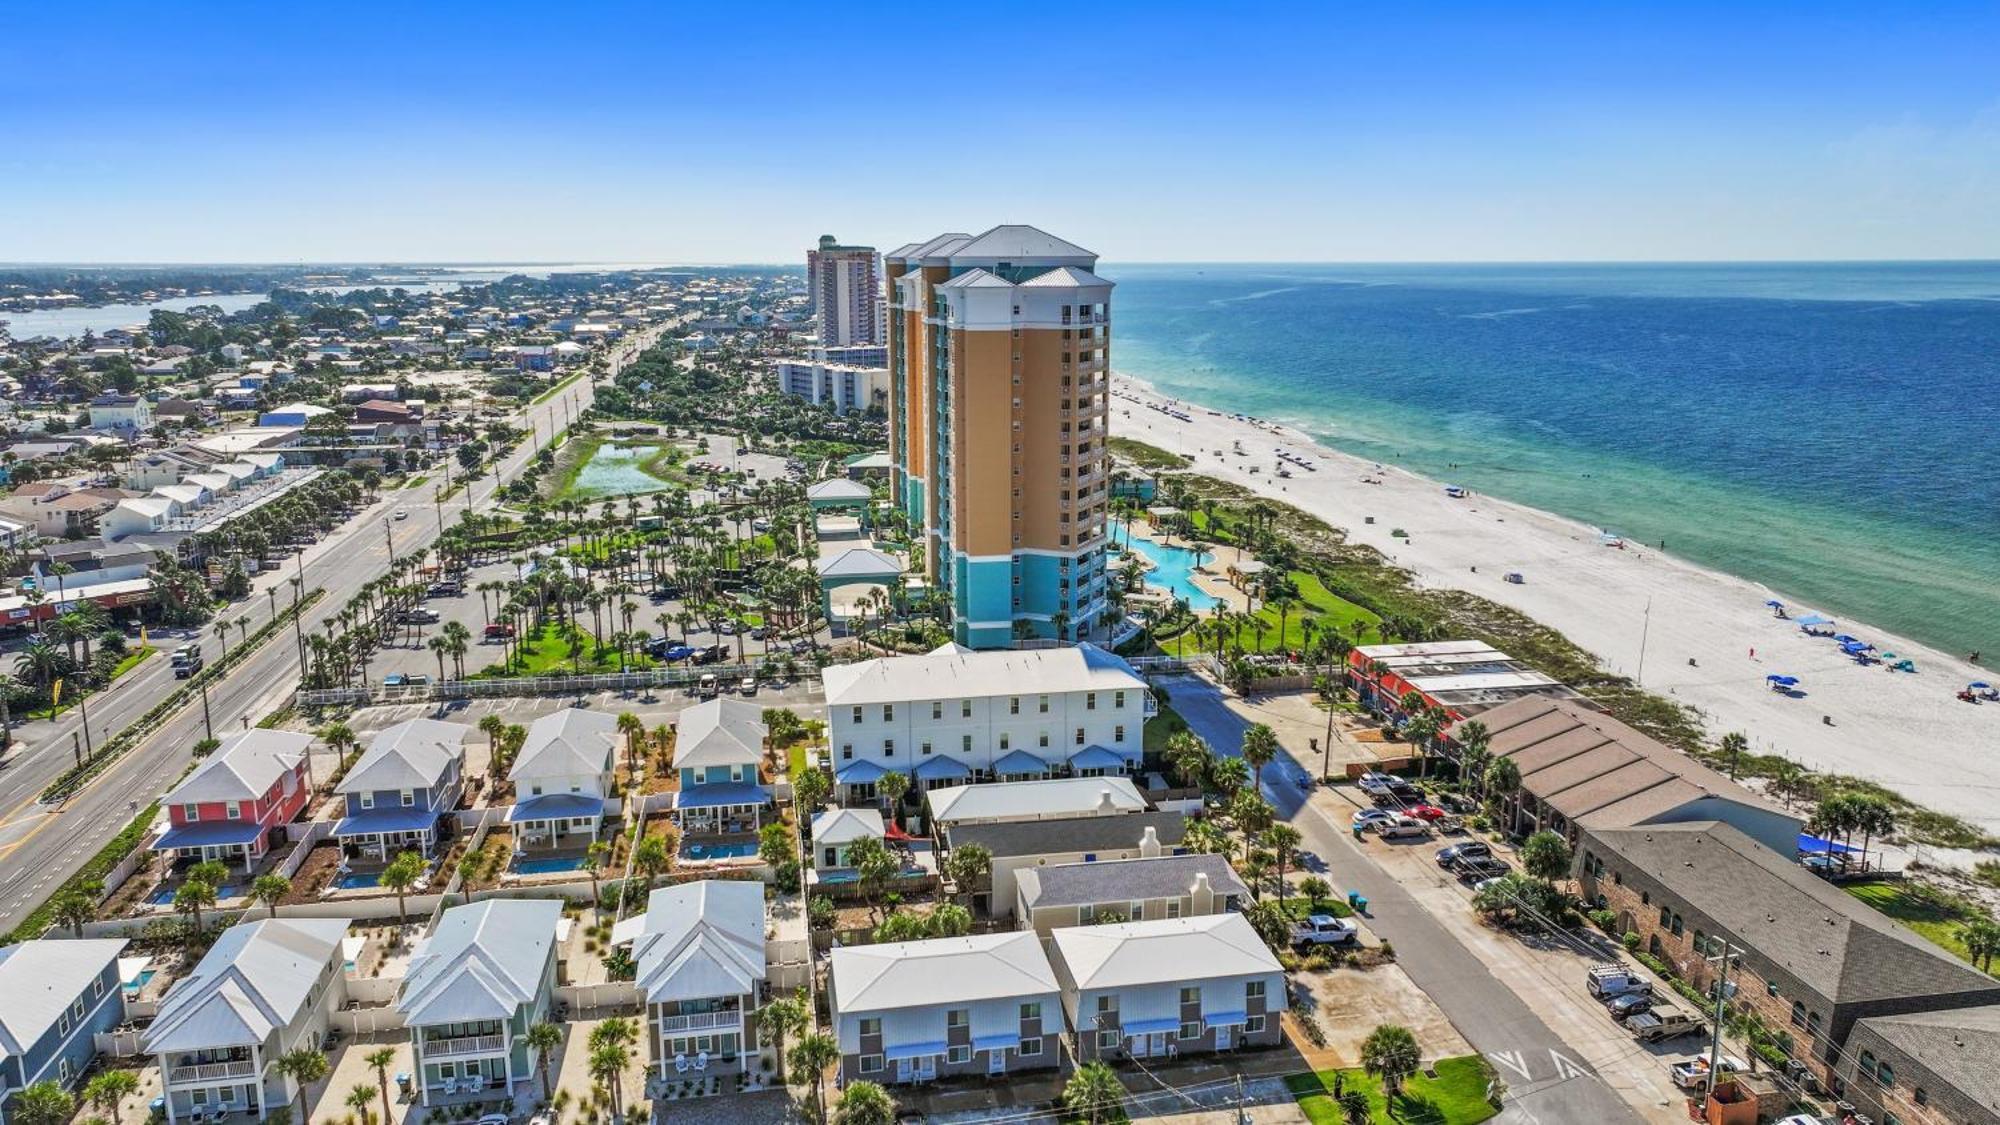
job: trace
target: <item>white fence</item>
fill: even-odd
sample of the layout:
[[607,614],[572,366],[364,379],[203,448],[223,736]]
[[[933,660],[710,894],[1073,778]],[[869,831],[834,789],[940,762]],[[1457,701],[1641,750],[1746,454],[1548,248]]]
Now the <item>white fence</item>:
[[[625,692],[664,688],[696,688],[704,678],[712,676],[724,686],[757,675],[759,667],[783,668],[784,657],[754,657],[744,663],[650,668],[621,673],[451,680],[445,682],[395,686],[373,685],[358,688],[303,690],[297,693],[296,702],[299,707],[436,702],[487,698],[593,694],[603,692]],[[817,679],[821,671],[813,662],[793,658],[790,665],[796,678]]]

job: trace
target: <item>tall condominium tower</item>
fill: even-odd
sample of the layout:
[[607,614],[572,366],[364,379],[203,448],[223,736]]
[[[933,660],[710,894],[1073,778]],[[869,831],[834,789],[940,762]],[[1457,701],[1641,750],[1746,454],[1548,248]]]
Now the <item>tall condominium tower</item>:
[[955,233],[900,247],[885,256],[888,290],[890,416],[893,493],[920,536],[926,578],[951,599],[955,640],[973,648],[994,648],[1025,638],[1101,639],[1106,631],[1104,562],[1108,469],[1105,451],[1110,283],[1093,273],[1097,255],[1030,226],[1004,224],[977,236]]
[[807,252],[808,278],[814,312],[818,319],[818,343],[837,346],[881,344],[879,309],[882,294],[877,254],[873,247],[839,245],[833,235],[822,235],[816,248]]

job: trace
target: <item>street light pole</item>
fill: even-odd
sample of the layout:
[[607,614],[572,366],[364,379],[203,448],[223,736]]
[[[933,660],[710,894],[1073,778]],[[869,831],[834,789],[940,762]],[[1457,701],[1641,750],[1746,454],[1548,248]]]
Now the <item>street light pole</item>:
[[207,687],[205,678],[198,675],[196,682],[200,692],[202,701],[204,725],[206,736],[210,741],[214,738],[213,734]]

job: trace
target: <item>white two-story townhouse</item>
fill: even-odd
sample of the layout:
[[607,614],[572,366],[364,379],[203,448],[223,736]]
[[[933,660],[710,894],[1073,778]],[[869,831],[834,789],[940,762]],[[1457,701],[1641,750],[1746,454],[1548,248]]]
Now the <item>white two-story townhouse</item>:
[[277,1060],[295,1049],[319,1050],[332,1013],[346,1002],[342,946],[349,920],[275,918],[240,924],[225,931],[192,971],[168,990],[144,1041],[144,1050],[157,1056],[165,1088],[165,1109],[168,1125],[194,1117],[212,1118],[219,1114],[253,1114],[262,1121],[272,1108],[291,1104],[299,1090],[295,1082],[277,1069]]
[[491,899],[446,910],[435,932],[415,948],[396,1004],[411,1035],[421,1104],[458,1094],[511,1093],[515,1083],[533,1081],[538,1054],[526,1041],[527,1030],[548,1016],[558,973],[556,931],[563,904],[557,900]]
[[750,1073],[757,1042],[756,1016],[767,976],[767,923],[763,884],[753,881],[703,880],[652,891],[644,915],[624,920],[614,928],[613,944],[631,940],[638,987],[645,997],[648,1038],[657,1078],[715,1076]]
[[964,1075],[1000,1075],[1059,1066],[1062,1025],[1060,988],[1040,939],[1029,931],[834,948],[829,955],[828,996],[834,1035],[841,1051],[841,1082],[862,1079],[885,1083],[912,1083]]
[[1073,1055],[1079,1062],[1162,1057],[1282,1043],[1280,1017],[1287,1004],[1283,967],[1241,913],[1228,913],[1054,929],[1051,936],[1054,970],[1060,982],[1066,1019],[1075,1032]]
[[516,793],[507,821],[513,826],[519,849],[586,848],[598,838],[608,796],[614,791],[614,774],[620,740],[615,715],[568,707],[535,720],[508,774]]
[[10,1122],[11,1102],[23,1090],[45,1080],[73,1090],[96,1056],[95,1034],[111,1031],[126,1019],[118,963],[125,939],[60,939],[42,938],[0,947],[0,1125]]
[[1034,650],[974,651],[950,644],[924,655],[882,658],[828,668],[824,671],[829,741],[836,778],[850,799],[872,799],[875,784],[887,771],[910,774],[919,788],[979,781],[1133,774],[1139,769],[1145,721],[1158,710],[1144,680],[1123,659],[1085,642],[1072,646]]

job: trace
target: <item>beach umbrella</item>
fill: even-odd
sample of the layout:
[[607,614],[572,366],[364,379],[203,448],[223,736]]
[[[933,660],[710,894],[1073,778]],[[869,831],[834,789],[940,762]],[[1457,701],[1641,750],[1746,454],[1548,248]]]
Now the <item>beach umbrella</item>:
[[1766,678],[1769,683],[1781,686],[1793,686],[1800,682],[1797,676],[1778,674],[1769,674]]
[[1982,681],[1975,681],[1968,684],[1968,689],[1981,690],[1987,690],[1992,687],[1988,682]]
[[1767,607],[1778,608],[1782,607],[1785,604],[1781,601],[1772,599],[1764,603]]
[[1886,660],[1892,660],[1897,659],[1897,655],[1892,652],[1884,652],[1879,655]]
[[1858,638],[1844,633],[1836,635],[1835,640],[1844,644],[1849,643],[1854,643],[1858,642]]

